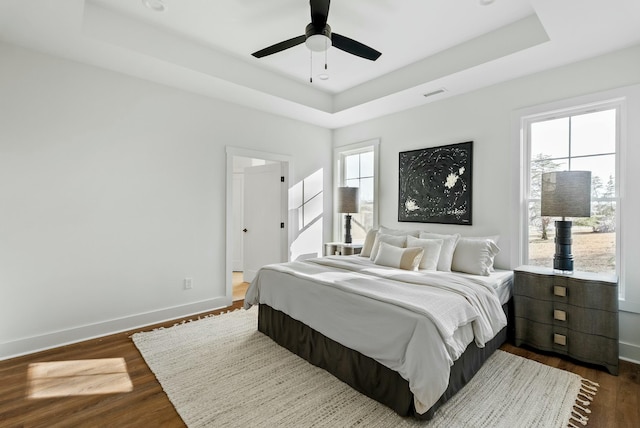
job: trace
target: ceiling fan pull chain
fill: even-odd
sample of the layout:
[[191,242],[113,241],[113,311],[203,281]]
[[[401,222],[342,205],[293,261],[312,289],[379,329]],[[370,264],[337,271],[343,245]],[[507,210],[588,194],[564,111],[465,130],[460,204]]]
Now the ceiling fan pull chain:
[[314,52],[310,51],[310,83],[313,83],[312,75],[313,73],[312,61],[313,57],[313,53]]
[[328,48],[328,38],[325,38],[325,51],[324,49],[325,57],[325,62],[324,66],[325,72],[328,68],[327,66]]

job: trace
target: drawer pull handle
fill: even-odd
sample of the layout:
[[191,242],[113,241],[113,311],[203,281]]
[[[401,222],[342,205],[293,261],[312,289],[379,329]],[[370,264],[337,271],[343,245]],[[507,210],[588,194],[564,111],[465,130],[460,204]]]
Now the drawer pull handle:
[[562,286],[554,286],[553,292],[555,296],[566,297],[567,295],[567,291],[566,287]]
[[567,319],[567,314],[565,311],[561,310],[554,310],[554,319],[557,320],[562,321],[566,321]]
[[554,343],[559,345],[566,346],[566,336],[564,335],[558,334],[554,334]]

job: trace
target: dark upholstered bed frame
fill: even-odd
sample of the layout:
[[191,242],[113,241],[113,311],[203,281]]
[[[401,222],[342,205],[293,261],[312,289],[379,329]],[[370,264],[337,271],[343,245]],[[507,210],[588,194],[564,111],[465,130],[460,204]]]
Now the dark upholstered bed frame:
[[511,301],[502,306],[509,324],[482,348],[478,348],[473,341],[452,367],[448,387],[438,401],[425,414],[416,414],[413,396],[409,389],[409,383],[396,372],[368,357],[338,343],[282,312],[263,304],[259,304],[258,330],[270,337],[277,343],[313,364],[326,370],[358,391],[386,405],[402,416],[412,416],[422,419],[432,419],[436,410],[467,384],[493,352],[507,340],[508,330],[513,324],[509,315],[514,312],[510,309]]

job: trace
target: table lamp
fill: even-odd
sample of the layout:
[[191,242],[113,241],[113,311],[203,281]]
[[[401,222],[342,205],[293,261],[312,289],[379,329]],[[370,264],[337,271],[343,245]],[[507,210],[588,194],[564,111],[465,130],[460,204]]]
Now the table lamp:
[[573,256],[571,252],[572,241],[571,230],[573,221],[565,220],[566,217],[591,217],[591,171],[564,171],[562,172],[550,172],[542,174],[541,211],[541,216],[556,217],[562,217],[562,220],[555,221],[555,252],[553,262],[553,266],[555,270],[566,272],[573,272]]
[[353,187],[339,187],[337,195],[337,213],[346,213],[345,224],[345,237],[344,242],[348,244],[352,243],[351,228],[351,213],[359,213],[359,188]]

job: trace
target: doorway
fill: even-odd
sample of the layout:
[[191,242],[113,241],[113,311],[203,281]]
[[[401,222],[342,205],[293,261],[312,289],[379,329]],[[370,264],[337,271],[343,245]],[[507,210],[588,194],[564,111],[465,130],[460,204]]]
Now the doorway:
[[245,295],[249,285],[249,283],[244,281],[243,272],[234,270],[232,274],[232,299],[235,303],[235,301],[244,300]]
[[290,163],[288,156],[237,148],[227,147],[227,189],[226,296],[230,302],[243,299],[246,289],[260,267],[265,264],[287,261],[289,255],[288,182]]

